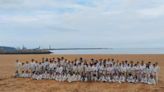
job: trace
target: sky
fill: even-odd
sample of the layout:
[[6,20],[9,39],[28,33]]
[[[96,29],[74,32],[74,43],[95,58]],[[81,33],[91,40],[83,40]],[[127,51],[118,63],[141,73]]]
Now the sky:
[[28,48],[34,48],[39,46],[42,48],[48,48],[50,44],[51,47],[60,48],[71,48],[75,47],[82,48],[90,47],[95,48],[99,47],[106,48],[164,48],[164,0],[0,0],[0,46],[7,46],[20,47],[24,45]]

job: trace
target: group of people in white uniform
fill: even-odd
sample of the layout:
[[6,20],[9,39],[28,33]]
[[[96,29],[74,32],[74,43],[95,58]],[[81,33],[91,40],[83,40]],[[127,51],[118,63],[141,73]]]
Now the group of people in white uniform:
[[37,62],[39,61],[32,59],[31,61],[21,62],[18,59],[16,62],[16,70],[15,77],[20,78],[31,78],[35,80],[54,80],[62,82],[66,81],[69,82],[74,82],[78,81],[85,82],[106,82],[113,83],[111,82],[122,83],[127,83],[125,82],[132,83],[137,83],[152,84],[156,84],[158,83],[158,79],[160,67],[159,67],[157,62],[155,63],[140,61],[136,62],[130,61],[124,60],[126,61],[120,61],[112,59],[93,59],[87,60],[82,58],[76,59],[72,61],[68,60],[63,57],[59,57],[61,58],[42,58],[42,61]]

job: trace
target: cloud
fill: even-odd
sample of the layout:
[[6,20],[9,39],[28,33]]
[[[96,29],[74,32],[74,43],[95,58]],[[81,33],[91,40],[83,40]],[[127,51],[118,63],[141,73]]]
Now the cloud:
[[[135,47],[135,46],[146,47],[152,43],[152,47],[158,45],[153,45],[154,42],[158,42],[156,43],[159,44],[164,40],[163,33],[163,25],[164,21],[163,14],[163,6],[164,2],[160,0],[152,0],[149,2],[141,0],[47,0],[1,0],[0,3],[0,41],[7,41],[2,44],[15,43],[16,46],[19,46],[19,44],[24,44],[28,45],[31,43],[36,43],[45,46],[45,44],[57,44],[57,46],[73,46],[77,47],[81,46],[82,47],[89,46],[94,47],[98,46],[109,47],[126,47],[130,46]],[[163,44],[158,47],[164,46]],[[66,45],[65,43],[68,43],[70,43]]]
[[162,5],[157,7],[145,9],[141,10],[138,12],[141,17],[146,17],[155,18],[160,17],[164,15],[164,4]]

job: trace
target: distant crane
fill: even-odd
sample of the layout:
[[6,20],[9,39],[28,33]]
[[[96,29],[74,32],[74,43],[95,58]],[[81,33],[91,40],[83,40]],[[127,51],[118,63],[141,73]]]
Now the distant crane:
[[49,45],[49,49],[51,49],[51,45]]

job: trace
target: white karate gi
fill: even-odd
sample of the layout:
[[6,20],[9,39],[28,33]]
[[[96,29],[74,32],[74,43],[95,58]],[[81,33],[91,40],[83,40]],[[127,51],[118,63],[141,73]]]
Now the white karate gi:
[[135,81],[133,77],[134,76],[128,76],[127,81],[127,82],[132,83],[136,82]]
[[21,70],[21,67],[22,63],[18,61],[17,63],[16,61],[16,70],[19,71]]
[[36,80],[37,78],[37,74],[33,74],[32,77],[32,79]]
[[159,66],[156,66],[154,70],[155,72],[155,78],[157,84],[159,80],[159,78],[158,80],[160,68]]
[[148,79],[146,77],[142,77],[144,78],[141,78],[141,83],[147,83]]
[[147,82],[149,84],[156,84],[155,79],[153,78],[149,78]]
[[108,82],[112,82],[112,80],[110,76],[107,76],[106,78]]
[[42,79],[42,75],[40,73],[38,76],[37,74],[36,80],[41,80]]
[[67,80],[67,76],[65,75],[63,75],[62,80],[62,81],[66,81]]
[[106,82],[107,81],[105,77],[106,76],[101,76],[99,79],[99,81]]
[[124,83],[125,81],[125,75],[124,77],[123,75],[119,77],[119,83]]
[[114,75],[112,81],[113,82],[119,82],[119,77],[116,75]]

